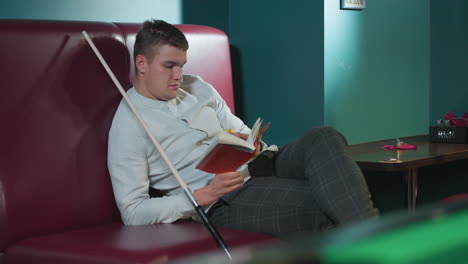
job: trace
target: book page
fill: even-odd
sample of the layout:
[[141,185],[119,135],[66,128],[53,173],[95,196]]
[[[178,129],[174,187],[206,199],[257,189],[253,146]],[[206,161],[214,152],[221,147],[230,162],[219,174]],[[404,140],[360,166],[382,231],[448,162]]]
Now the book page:
[[246,141],[234,135],[224,131],[219,133],[215,138],[208,143],[211,147],[208,151],[208,153],[199,163],[196,168],[206,172],[218,174],[223,172],[234,171],[247,162],[252,158],[264,132],[268,129],[270,123],[267,124],[261,129],[262,119],[258,118],[251,129],[251,133]]
[[218,134],[217,139],[214,144],[216,145],[219,144],[224,144],[229,145],[236,146],[244,150],[244,151],[253,152],[255,149],[254,145],[249,142],[242,139],[229,133],[225,132],[222,132]]
[[260,118],[258,118],[254,124],[251,129],[251,133],[248,138],[247,140],[250,144],[254,145],[254,143],[256,139],[262,123],[262,119]]

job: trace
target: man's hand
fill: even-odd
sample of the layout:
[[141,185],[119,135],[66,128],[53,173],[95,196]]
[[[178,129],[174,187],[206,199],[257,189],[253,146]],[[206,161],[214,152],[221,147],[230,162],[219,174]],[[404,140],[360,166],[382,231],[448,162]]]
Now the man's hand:
[[[228,132],[231,134],[244,140],[247,140],[249,136],[248,134],[239,133],[235,132]],[[255,147],[254,157],[256,157],[262,150],[262,144],[259,142]]]
[[244,140],[247,140],[249,136],[250,135],[236,132],[228,132],[231,134]]
[[218,174],[211,180],[210,184],[205,187],[198,189],[194,191],[194,196],[198,203],[203,206],[211,204],[219,199],[223,195],[232,191],[238,188],[242,185],[243,179],[238,172],[228,172],[224,173]]

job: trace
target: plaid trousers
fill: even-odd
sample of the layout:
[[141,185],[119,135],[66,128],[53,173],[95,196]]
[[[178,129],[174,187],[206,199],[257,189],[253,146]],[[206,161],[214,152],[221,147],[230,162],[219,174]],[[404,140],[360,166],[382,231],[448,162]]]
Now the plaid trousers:
[[224,196],[213,206],[208,215],[213,223],[217,226],[259,232],[282,238],[286,238],[301,232],[320,232],[347,223],[376,216],[380,213],[374,208],[368,188],[361,170],[353,160],[346,155],[347,141],[338,131],[330,127],[313,128],[295,141],[283,147],[274,159],[274,170],[269,177],[253,177],[240,188]]

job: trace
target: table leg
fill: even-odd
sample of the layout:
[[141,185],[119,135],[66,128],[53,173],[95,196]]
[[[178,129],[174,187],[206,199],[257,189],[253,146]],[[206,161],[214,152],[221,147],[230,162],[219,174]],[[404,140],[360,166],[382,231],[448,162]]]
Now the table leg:
[[411,212],[415,210],[416,204],[418,187],[417,180],[417,168],[413,168],[408,170],[407,181],[407,204],[408,212]]

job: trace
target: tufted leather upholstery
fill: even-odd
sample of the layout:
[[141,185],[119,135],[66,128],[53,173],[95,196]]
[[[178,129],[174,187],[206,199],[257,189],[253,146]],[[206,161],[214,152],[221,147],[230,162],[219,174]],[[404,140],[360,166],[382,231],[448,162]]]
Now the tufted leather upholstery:
[[[26,20],[0,20],[0,69],[2,80],[0,102],[0,144],[2,148],[0,152],[0,262],[15,263],[148,263],[155,260],[167,258],[172,259],[192,253],[217,248],[208,233],[201,225],[188,222],[176,224],[126,227],[121,224],[114,200],[106,164],[107,154],[107,136],[114,113],[121,97],[81,34],[81,30],[86,30],[124,87],[128,90],[133,79],[133,65],[130,54],[139,25],[90,22],[40,21]],[[187,35],[191,46],[189,50],[189,63],[186,68],[186,72],[199,74],[217,88],[233,110],[232,81],[227,37],[223,32],[209,27],[189,25],[178,25]],[[257,233],[222,230],[227,243],[232,246],[270,239]]]

